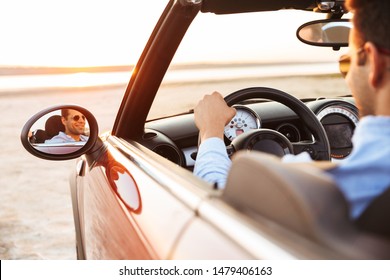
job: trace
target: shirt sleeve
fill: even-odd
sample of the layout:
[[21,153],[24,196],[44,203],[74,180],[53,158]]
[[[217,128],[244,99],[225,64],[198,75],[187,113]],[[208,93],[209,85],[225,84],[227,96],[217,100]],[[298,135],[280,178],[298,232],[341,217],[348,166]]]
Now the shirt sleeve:
[[313,161],[310,156],[309,153],[305,152],[303,152],[301,153],[296,155],[290,154],[285,155],[282,157],[282,161],[286,163],[299,162],[311,162]]
[[218,188],[224,188],[225,186],[229,170],[231,166],[231,161],[227,153],[225,144],[222,139],[215,137],[209,138],[202,142],[199,148],[195,164],[194,170],[194,174],[208,182],[216,184]]

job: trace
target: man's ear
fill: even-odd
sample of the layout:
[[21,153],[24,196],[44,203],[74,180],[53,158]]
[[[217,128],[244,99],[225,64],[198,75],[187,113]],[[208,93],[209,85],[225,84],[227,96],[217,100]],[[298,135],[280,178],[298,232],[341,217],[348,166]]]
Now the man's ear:
[[62,116],[61,119],[62,124],[65,126],[66,125],[66,121],[65,117]]
[[367,54],[370,65],[369,84],[374,88],[378,88],[382,85],[385,74],[386,68],[386,63],[379,51],[377,47],[371,42],[367,42],[364,46],[364,48]]

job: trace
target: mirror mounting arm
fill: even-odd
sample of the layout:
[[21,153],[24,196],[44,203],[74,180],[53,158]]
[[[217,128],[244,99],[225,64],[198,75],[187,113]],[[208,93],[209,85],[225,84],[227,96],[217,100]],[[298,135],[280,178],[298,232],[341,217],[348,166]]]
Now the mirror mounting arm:
[[98,137],[94,145],[85,155],[86,161],[87,159],[88,166],[93,166],[94,163],[99,159],[101,154],[105,152],[106,152],[107,148],[106,145],[104,145],[103,141]]
[[344,4],[345,0],[317,0],[317,6],[318,7],[313,10],[317,12],[327,13],[327,19],[340,19],[344,14],[348,12],[346,9]]

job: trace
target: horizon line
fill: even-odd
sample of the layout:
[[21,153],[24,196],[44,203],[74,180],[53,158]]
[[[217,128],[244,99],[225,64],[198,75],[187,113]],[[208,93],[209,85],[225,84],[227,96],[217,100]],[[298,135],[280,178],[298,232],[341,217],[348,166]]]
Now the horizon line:
[[[0,65],[0,76],[23,75],[37,75],[66,74],[83,73],[81,72],[90,73],[113,72],[130,72],[134,69],[135,65],[114,65],[92,66],[53,66],[7,65]],[[284,62],[280,61],[270,62],[246,62],[248,61],[240,62],[198,62],[176,63],[171,65],[170,68],[174,70],[197,69],[207,68],[242,67],[257,67],[261,66],[284,65],[314,64],[329,63],[333,63],[335,62],[326,60],[324,61],[294,61]]]

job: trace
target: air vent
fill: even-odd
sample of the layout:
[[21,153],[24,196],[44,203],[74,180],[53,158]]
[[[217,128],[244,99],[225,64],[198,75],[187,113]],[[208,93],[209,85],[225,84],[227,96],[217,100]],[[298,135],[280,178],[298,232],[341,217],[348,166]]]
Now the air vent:
[[157,136],[158,135],[154,132],[148,132],[143,135],[143,139],[148,140],[153,138]]
[[299,142],[301,137],[300,136],[299,130],[293,125],[291,124],[281,124],[276,130],[285,136],[286,136],[289,141],[292,142]]

